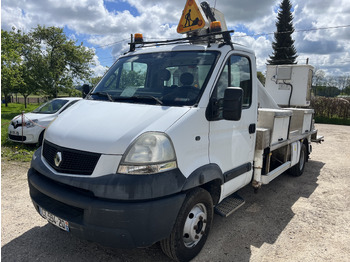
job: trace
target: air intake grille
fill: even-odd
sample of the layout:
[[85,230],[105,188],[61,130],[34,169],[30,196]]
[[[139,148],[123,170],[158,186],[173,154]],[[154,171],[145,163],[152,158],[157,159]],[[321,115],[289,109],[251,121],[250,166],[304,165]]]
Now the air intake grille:
[[21,140],[26,141],[26,136],[21,137],[23,136],[18,136],[9,134],[9,138],[12,140],[19,141],[23,141]]
[[[97,153],[93,153],[89,152],[72,149],[61,147],[45,140],[43,146],[43,155],[46,160],[50,165],[53,168],[58,172],[63,173],[75,174],[84,175],[91,175],[101,155]],[[58,161],[57,152],[61,152],[61,161]]]

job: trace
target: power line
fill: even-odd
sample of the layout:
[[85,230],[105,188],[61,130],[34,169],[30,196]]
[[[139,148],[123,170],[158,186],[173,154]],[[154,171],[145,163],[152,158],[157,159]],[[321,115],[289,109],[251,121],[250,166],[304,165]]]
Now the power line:
[[96,47],[96,49],[107,47],[115,45],[126,41],[129,41],[129,39],[124,39],[119,41],[108,43],[110,44],[101,45]]
[[[281,34],[297,32],[305,32],[323,30],[337,29],[344,28],[349,28],[350,26],[350,25],[342,25],[338,26],[328,27],[312,28],[308,29],[303,29],[291,31],[278,32],[266,33],[251,34],[247,35],[236,36],[232,36],[232,37],[237,38],[249,37],[258,36],[263,36],[272,35],[276,33]],[[103,45],[97,46],[96,49],[103,48],[111,46],[127,41],[131,40],[129,39],[125,39],[110,43]],[[149,39],[158,40],[164,40],[161,38],[151,38]]]
[[314,28],[306,29],[302,29],[290,31],[279,32],[267,33],[252,34],[248,35],[234,36],[232,37],[239,38],[248,37],[259,36],[263,36],[272,35],[276,33],[279,34],[283,34],[297,32],[307,32],[311,31],[326,30],[334,29],[345,28],[349,28],[350,26],[350,25],[342,25],[340,26],[326,27]]
[[[350,26],[350,25],[339,25],[341,26],[323,27],[318,28],[302,29],[292,31],[278,32],[277,33],[280,34],[297,32],[306,32],[323,30],[327,30],[345,28],[349,28]],[[275,34],[275,32],[271,33],[262,33],[246,35],[237,36],[233,36],[231,37],[238,38],[249,37],[260,36],[264,36],[271,35]],[[124,39],[119,41],[109,43],[104,45],[97,46],[96,49],[104,48],[128,41],[130,40],[128,39]],[[114,61],[114,57],[110,58],[110,59]],[[161,39],[154,38],[154,40],[159,40]],[[108,62],[106,61],[100,61],[103,62]],[[107,59],[109,59],[108,58],[104,58]]]

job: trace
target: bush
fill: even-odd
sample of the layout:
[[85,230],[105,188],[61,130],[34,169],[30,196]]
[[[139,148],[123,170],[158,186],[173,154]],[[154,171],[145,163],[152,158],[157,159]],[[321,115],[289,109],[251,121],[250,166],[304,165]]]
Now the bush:
[[350,121],[350,98],[340,98],[318,97],[313,97],[311,100],[311,106],[315,111],[315,118],[316,122],[329,123],[348,124]]

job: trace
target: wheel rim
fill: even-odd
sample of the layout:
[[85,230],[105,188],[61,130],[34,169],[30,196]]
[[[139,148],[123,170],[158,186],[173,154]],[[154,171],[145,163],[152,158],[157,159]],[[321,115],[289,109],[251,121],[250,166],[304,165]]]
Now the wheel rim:
[[187,216],[184,227],[183,233],[183,237],[184,245],[188,248],[190,248],[196,245],[202,238],[205,233],[205,231],[207,224],[207,210],[204,204],[201,203],[197,203],[191,210]]
[[300,155],[299,169],[302,170],[303,170],[303,169],[305,162],[305,154],[304,150],[301,150]]

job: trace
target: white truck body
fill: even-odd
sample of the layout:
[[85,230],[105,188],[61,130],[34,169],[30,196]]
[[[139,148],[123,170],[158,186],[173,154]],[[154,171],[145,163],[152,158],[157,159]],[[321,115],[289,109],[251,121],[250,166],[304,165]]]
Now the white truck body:
[[266,77],[266,81],[265,85],[267,90],[272,96],[279,106],[284,106],[305,107],[310,106],[311,92],[311,84],[313,73],[314,67],[310,65],[267,65]]
[[[87,97],[55,120],[46,131],[43,146],[34,154],[28,177],[31,198],[36,209],[45,218],[60,228],[80,237],[109,246],[122,247],[146,247],[160,241],[163,251],[174,260],[187,261],[193,258],[203,247],[210,230],[214,209],[219,215],[227,216],[245,202],[233,193],[251,183],[255,190],[268,183],[287,170],[297,176],[301,175],[311,150],[311,136],[316,134],[312,121],[312,109],[283,109],[278,106],[257,79],[255,55],[252,50],[230,42],[229,32],[220,32],[160,43],[147,43],[140,40],[130,43],[130,51],[119,58],[100,82]],[[143,46],[150,44],[153,48]],[[191,0],[190,4],[198,3]]]

